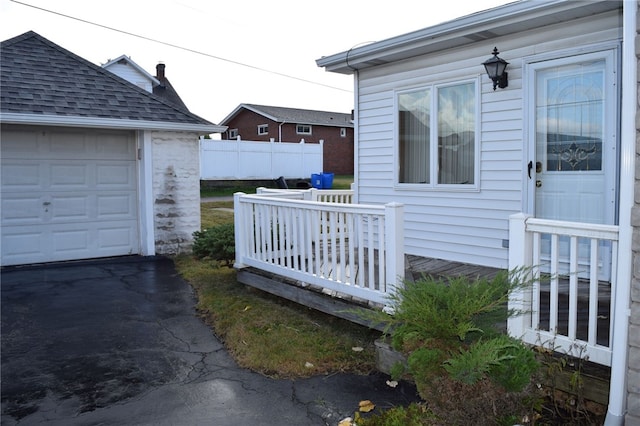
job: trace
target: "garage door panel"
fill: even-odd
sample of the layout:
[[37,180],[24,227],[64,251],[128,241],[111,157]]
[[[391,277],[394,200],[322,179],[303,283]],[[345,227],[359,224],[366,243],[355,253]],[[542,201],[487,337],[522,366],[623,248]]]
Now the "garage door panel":
[[111,225],[105,224],[98,229],[98,236],[97,241],[99,244],[99,248],[102,252],[113,250],[120,252],[123,250],[129,249],[136,238],[136,236],[132,234],[132,230],[131,226],[123,226],[120,224],[115,223]]
[[[37,162],[33,161],[30,163],[21,163],[5,160],[3,157],[2,168],[2,190],[11,192],[16,191],[20,192],[28,190],[36,190],[41,189],[43,179],[42,178],[41,166]],[[4,147],[4,134],[3,136],[3,149]],[[4,149],[2,154],[4,158]]]
[[2,215],[3,233],[5,226],[35,224],[42,223],[45,219],[45,210],[43,206],[44,201],[42,197],[23,194],[3,194],[2,205]]
[[129,254],[134,253],[133,248],[138,240],[135,231],[135,221],[130,221],[126,222],[120,221],[105,221],[88,229],[82,225],[74,224],[64,224],[57,226],[51,232],[54,243],[54,256],[68,257],[68,255],[72,255],[76,257],[84,255],[89,252],[94,254],[90,257],[97,257]]
[[[48,181],[49,188],[53,191],[71,191],[88,189],[92,190],[123,190],[134,191],[136,188],[136,165],[134,161],[125,162],[121,161],[99,162],[95,160],[85,160],[68,161],[54,160],[47,166],[48,170],[46,173],[50,178]],[[83,164],[77,164],[81,161]]]
[[82,158],[92,151],[90,141],[89,141],[85,132],[73,131],[60,131],[49,133],[48,143],[49,141],[49,152],[55,154],[54,158]]
[[[127,159],[135,158],[136,154],[136,149],[135,144],[129,143],[123,144],[121,135],[117,136],[109,133],[101,133],[96,136],[99,141],[96,145],[96,153],[98,154],[98,158],[104,158],[104,155],[108,153],[109,158],[126,160]],[[132,138],[129,134],[128,138]]]
[[130,188],[135,183],[135,164],[109,163],[96,164],[96,189],[117,189]]
[[53,239],[53,251],[59,255],[65,256],[65,254],[69,254],[78,255],[87,252],[89,248],[90,234],[88,230],[84,228],[80,229],[60,229],[59,227],[51,231]]
[[107,159],[118,160],[129,160],[134,159],[136,150],[133,136],[127,132],[117,132],[107,132],[85,133],[77,134],[73,132],[69,132],[62,134],[55,134],[50,137],[48,141],[48,148],[45,149],[51,158],[64,159],[101,160]]
[[133,132],[68,129],[45,129],[41,131],[17,130],[13,126],[3,127],[3,140],[1,145],[2,177],[2,264],[7,265],[80,259],[131,254],[139,252],[136,144]]
[[57,164],[52,164],[49,169],[50,183],[50,188],[54,190],[67,188],[71,186],[82,187],[86,187],[90,185],[89,166],[75,163],[59,163]]
[[[2,237],[3,241],[2,250],[3,263],[6,261],[12,261],[16,259],[27,258],[31,258],[40,259],[34,261],[42,261],[43,236],[40,230],[30,227],[14,228],[9,232],[4,232]],[[9,262],[8,264],[12,264],[16,262]]]
[[39,142],[37,133],[6,130],[6,132],[3,128],[2,137],[3,158],[32,158],[38,155],[41,145]]
[[51,211],[50,220],[52,222],[79,221],[87,221],[96,216],[91,212],[89,195],[78,195],[76,196],[53,196],[49,207],[47,208]]
[[106,194],[97,196],[97,218],[103,220],[126,219],[135,219],[136,211],[136,205],[137,199],[130,194],[114,194],[112,195]]
[[67,224],[11,227],[8,233],[3,233],[2,257],[3,265],[34,263],[124,255],[136,253],[137,241],[135,221],[124,222],[118,221],[100,223],[88,230],[83,224]]
[[50,222],[80,221],[127,220],[135,220],[137,217],[137,198],[134,194],[127,192],[118,192],[112,191],[105,193],[95,193],[84,191],[73,196],[67,195],[52,196],[51,200],[50,209],[51,213]]

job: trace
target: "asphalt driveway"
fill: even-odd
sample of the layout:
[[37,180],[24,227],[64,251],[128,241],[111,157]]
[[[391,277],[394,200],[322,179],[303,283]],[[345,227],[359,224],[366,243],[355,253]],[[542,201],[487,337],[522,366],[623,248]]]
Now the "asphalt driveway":
[[386,385],[387,376],[380,374],[362,376],[339,374],[300,380],[273,380],[238,367],[212,332],[197,316],[192,288],[178,276],[170,258],[127,257],[119,259],[4,268],[1,274],[1,424],[6,425],[280,425],[336,425],[342,418],[353,415],[360,400],[371,399],[380,409],[416,400],[415,389],[404,383],[394,389]]

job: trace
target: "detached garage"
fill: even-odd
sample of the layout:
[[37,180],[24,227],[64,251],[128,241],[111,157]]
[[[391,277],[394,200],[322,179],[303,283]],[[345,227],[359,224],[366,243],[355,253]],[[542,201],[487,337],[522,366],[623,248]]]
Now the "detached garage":
[[1,228],[2,266],[136,254],[145,255],[177,253],[190,250],[192,233],[200,227],[198,139],[201,134],[215,133],[224,129],[164,100],[65,50],[35,33],[30,32],[1,43],[1,130]]

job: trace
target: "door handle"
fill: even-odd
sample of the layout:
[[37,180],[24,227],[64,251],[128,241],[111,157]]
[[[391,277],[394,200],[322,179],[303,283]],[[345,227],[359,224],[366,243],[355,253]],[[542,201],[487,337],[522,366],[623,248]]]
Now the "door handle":
[[529,161],[528,166],[528,178],[531,179],[531,171],[533,167],[533,162],[531,161]]

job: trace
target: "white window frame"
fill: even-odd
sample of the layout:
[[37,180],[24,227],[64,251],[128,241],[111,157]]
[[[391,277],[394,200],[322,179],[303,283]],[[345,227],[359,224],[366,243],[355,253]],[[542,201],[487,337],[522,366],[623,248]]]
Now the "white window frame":
[[268,129],[269,125],[267,124],[262,124],[257,126],[257,134],[260,135],[268,135],[269,131]]
[[[431,83],[394,90],[394,187],[399,190],[453,191],[458,192],[478,192],[480,188],[480,154],[481,104],[481,87],[480,76],[474,78],[464,79],[440,83]],[[475,108],[474,145],[474,184],[437,184],[438,174],[438,108],[438,89],[469,83],[474,83]],[[399,183],[400,163],[401,159],[399,155],[399,123],[398,116],[399,106],[398,99],[401,94],[427,89],[431,91],[430,114],[430,176],[429,183]]]
[[229,138],[231,139],[235,139],[238,135],[238,129],[236,128],[229,130]]
[[343,127],[344,128],[340,128],[340,137],[344,137],[343,138],[347,136],[347,129]]
[[[312,127],[311,125],[303,124],[296,124],[296,134],[307,135],[311,135],[312,133]],[[308,130],[307,132],[304,128],[308,128]],[[303,129],[301,130],[302,127]]]

